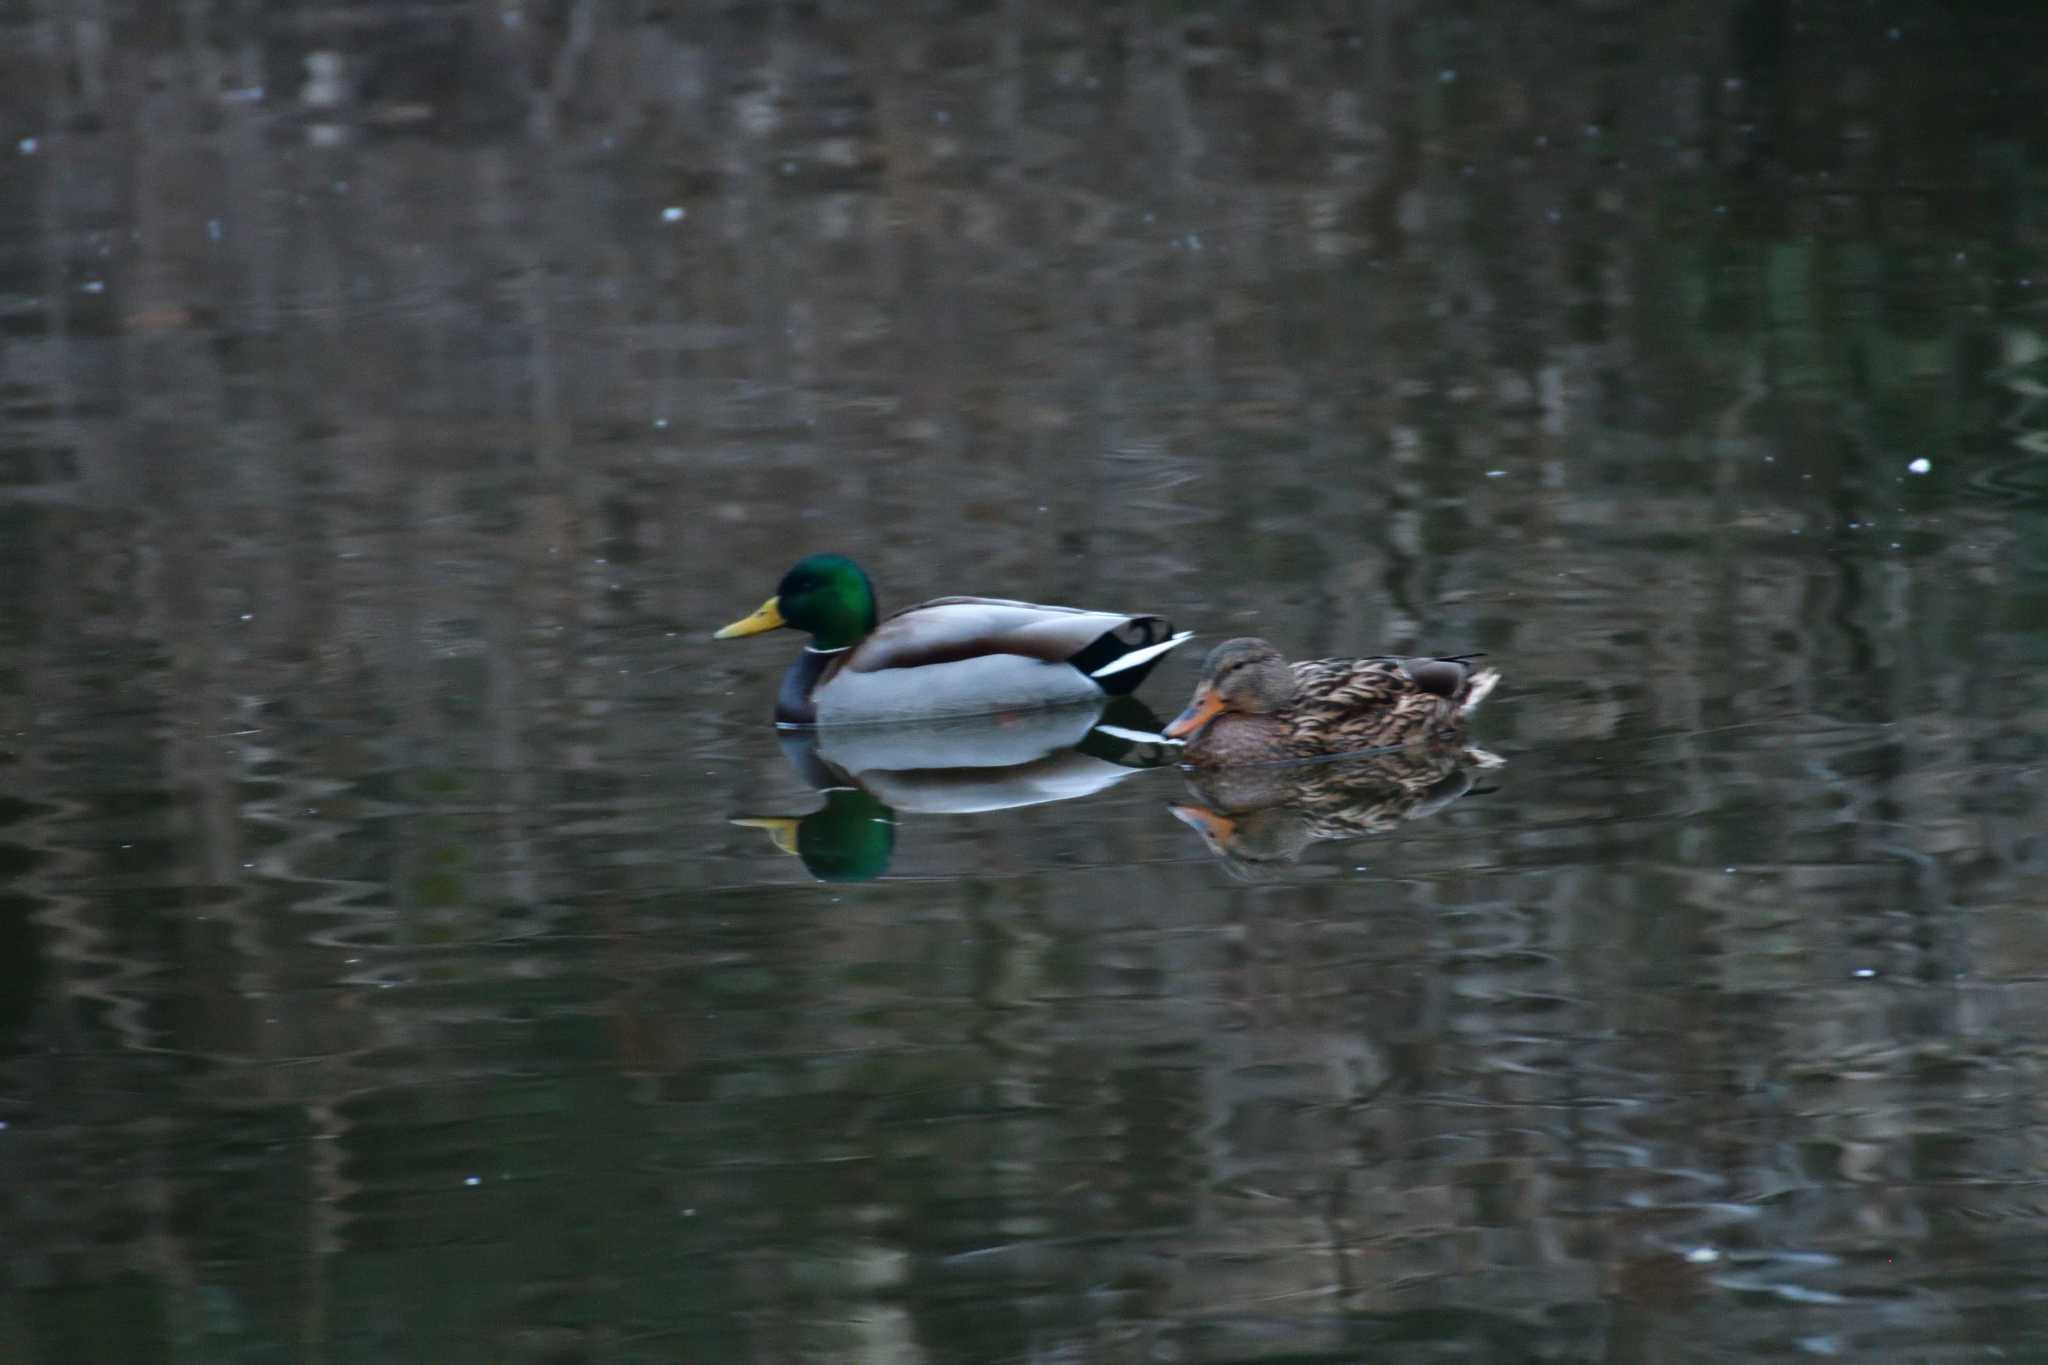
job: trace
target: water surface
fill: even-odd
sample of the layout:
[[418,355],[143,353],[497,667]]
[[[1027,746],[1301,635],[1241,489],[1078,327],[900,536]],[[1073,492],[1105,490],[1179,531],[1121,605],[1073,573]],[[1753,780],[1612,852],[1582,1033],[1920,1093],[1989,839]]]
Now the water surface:
[[[2027,1359],[2048,1332],[2044,723],[2048,658],[2048,25],[2019,6],[1795,6],[1075,5],[225,4],[9,2],[0,29],[0,1353],[22,1361],[1674,1361]],[[1471,735],[1499,763],[1425,775],[1361,771],[1273,817],[1249,857],[1215,849],[1173,811],[1214,798],[1141,741],[1048,739],[1024,805],[919,761],[789,753],[765,720],[795,637],[710,643],[808,549],[857,555],[892,605],[953,591],[1162,612],[1213,640],[1256,632],[1296,655],[1480,649],[1507,675]],[[1140,696],[1170,716],[1198,666],[1196,649],[1163,663]]]

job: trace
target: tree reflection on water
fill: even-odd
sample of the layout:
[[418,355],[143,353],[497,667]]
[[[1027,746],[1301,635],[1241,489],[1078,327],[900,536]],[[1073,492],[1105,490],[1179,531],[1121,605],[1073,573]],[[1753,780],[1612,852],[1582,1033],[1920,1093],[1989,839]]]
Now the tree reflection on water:
[[[52,1360],[1147,1360],[1955,1358],[2038,1338],[2044,924],[2042,621],[2048,618],[2042,19],[2022,7],[1422,6],[675,6],[585,3],[184,5],[0,5],[0,971],[7,1356]],[[1509,676],[1474,726],[1492,788],[1229,877],[1167,806],[1194,804],[1179,774],[1143,770],[1076,799],[909,820],[873,881],[821,883],[730,815],[818,805],[761,720],[781,661],[719,654],[701,637],[758,583],[808,549],[850,550],[906,599],[946,591],[1147,603],[1215,638],[1261,633],[1292,655],[1483,648]],[[1157,707],[1185,697],[1196,660],[1169,659],[1143,693]]]

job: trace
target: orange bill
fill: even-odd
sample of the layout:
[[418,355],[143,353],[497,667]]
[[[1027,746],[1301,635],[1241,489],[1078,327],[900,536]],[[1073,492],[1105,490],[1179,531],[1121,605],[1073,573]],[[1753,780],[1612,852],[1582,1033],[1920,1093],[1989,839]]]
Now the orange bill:
[[1169,803],[1169,810],[1177,818],[1200,834],[1208,844],[1219,850],[1227,848],[1237,829],[1236,821],[1201,806]]
[[1182,738],[1197,732],[1224,710],[1224,703],[1209,684],[1203,683],[1198,688],[1188,707],[1162,731],[1168,738]]

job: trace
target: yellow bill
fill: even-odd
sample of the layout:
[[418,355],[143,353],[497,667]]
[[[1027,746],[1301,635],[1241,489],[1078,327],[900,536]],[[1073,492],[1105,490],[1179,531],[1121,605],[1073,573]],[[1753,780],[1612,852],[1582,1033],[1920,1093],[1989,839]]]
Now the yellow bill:
[[798,854],[798,831],[801,821],[799,817],[740,817],[729,820],[732,825],[764,830],[768,832],[773,844],[784,853]]
[[771,596],[763,605],[750,615],[732,623],[715,632],[713,639],[724,639],[744,637],[766,632],[787,625],[780,611],[779,596]]

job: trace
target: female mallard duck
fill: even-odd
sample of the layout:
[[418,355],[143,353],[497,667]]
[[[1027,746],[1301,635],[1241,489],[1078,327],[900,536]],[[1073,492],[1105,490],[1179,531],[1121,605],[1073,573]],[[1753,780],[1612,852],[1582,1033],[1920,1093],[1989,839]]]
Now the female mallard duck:
[[1472,657],[1325,659],[1288,663],[1273,646],[1261,639],[1241,638],[1222,642],[1209,654],[1191,703],[1163,732],[1185,740],[1184,761],[1197,766],[1217,766],[1338,754],[1455,735],[1465,718],[1499,682],[1496,670],[1472,668]]
[[1161,656],[1187,638],[1157,615],[1128,615],[981,597],[949,596],[922,602],[879,620],[873,588],[860,567],[840,555],[807,556],[785,574],[774,595],[754,613],[716,632],[715,639],[749,636],[788,625],[813,637],[784,677],[774,712],[778,724],[793,725],[910,721],[1089,702],[1133,691]]

